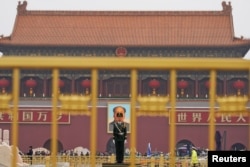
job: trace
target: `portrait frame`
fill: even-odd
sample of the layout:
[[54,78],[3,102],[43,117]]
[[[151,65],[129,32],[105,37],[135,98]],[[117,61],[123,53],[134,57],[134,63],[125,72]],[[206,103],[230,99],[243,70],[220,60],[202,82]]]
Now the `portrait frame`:
[[107,106],[107,133],[113,133],[113,129],[111,125],[112,122],[114,121],[113,112],[114,107],[121,106],[125,108],[126,109],[125,118],[124,122],[127,123],[128,123],[127,126],[127,133],[130,133],[131,127],[131,106],[129,102],[109,102]]

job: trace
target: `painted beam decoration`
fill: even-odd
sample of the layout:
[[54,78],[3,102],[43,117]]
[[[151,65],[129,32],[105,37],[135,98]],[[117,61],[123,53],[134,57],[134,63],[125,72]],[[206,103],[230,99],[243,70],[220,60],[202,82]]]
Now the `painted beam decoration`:
[[[19,114],[19,123],[28,124],[50,124],[52,119],[52,109],[50,108],[20,108],[18,112]],[[70,124],[70,114],[61,114],[59,113],[57,118],[58,124]],[[0,112],[0,123],[12,123],[12,115],[10,111],[10,113],[6,113]]]

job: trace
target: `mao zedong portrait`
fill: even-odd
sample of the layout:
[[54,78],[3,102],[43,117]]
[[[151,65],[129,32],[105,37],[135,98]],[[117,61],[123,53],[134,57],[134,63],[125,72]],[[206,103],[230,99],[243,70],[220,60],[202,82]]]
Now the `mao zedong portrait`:
[[122,106],[117,106],[113,108],[113,119],[114,117],[113,121],[109,123],[108,127],[108,131],[111,132],[113,131],[115,121],[116,122],[118,122],[118,120],[122,120],[122,122],[124,122],[128,132],[129,130],[130,132],[130,125],[129,123],[124,121],[125,120],[126,108]]

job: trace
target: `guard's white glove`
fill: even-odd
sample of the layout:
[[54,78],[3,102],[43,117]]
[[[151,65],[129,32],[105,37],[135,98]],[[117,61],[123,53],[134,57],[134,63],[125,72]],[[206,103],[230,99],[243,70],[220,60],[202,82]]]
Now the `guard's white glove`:
[[113,138],[113,142],[115,145],[115,140]]
[[127,144],[127,140],[125,140],[124,143]]

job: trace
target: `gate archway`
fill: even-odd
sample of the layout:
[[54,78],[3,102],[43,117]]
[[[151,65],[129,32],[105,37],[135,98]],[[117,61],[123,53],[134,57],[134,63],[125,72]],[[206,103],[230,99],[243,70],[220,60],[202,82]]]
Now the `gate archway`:
[[[51,150],[51,143],[52,141],[53,140],[49,139],[46,141],[45,142],[43,145],[43,147],[49,150]],[[58,139],[57,141],[57,145],[58,151],[57,149],[58,152],[63,151],[64,151],[63,146],[63,145]]]
[[237,151],[241,151],[246,150],[246,146],[241,143],[235,143],[231,146],[231,150]]

